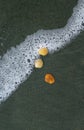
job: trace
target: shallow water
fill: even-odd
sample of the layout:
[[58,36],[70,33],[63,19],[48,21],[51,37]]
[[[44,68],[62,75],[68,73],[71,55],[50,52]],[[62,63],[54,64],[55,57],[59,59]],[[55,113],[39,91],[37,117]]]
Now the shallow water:
[[[45,62],[45,67],[40,70],[33,69],[34,71],[27,81],[25,81],[15,93],[5,102],[0,106],[0,129],[3,130],[7,129],[9,130],[13,129],[15,130],[22,129],[26,129],[33,130],[31,129],[52,130],[57,129],[61,130],[73,129],[77,130],[78,129],[84,129],[83,123],[84,121],[84,117],[83,113],[84,109],[84,88],[83,86],[84,82],[83,78],[84,76],[83,72],[84,60],[84,43],[83,45],[84,39],[84,33],[82,32],[76,39],[72,41],[72,43],[63,49],[58,52],[53,54],[54,55],[49,55],[43,59]],[[1,9],[1,20],[0,24],[1,32],[0,30],[1,38],[1,43],[6,44],[0,48],[2,55],[6,50],[12,46],[16,45],[23,41],[27,34],[31,34],[41,28],[46,29],[51,29],[55,28],[62,27],[66,25],[67,19],[71,16],[72,12],[72,8],[73,8],[77,1],[55,1],[49,2],[45,2],[39,1],[37,4],[36,0],[33,2],[24,0],[26,1],[19,3],[19,1],[9,2],[11,4],[4,3],[2,0]],[[56,78],[56,83],[51,86],[47,84],[43,81],[44,76],[46,72],[50,72],[54,74]],[[46,4],[48,4],[46,9]]]

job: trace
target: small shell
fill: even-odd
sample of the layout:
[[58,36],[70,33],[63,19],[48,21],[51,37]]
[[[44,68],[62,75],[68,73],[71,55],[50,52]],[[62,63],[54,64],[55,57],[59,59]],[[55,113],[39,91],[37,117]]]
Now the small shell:
[[35,61],[35,68],[42,68],[43,67],[43,63],[42,59],[38,59],[36,60]]
[[48,84],[52,84],[55,83],[55,79],[53,75],[51,74],[46,74],[45,77],[45,82],[50,83]]
[[48,48],[42,48],[38,51],[39,55],[46,56],[48,53]]

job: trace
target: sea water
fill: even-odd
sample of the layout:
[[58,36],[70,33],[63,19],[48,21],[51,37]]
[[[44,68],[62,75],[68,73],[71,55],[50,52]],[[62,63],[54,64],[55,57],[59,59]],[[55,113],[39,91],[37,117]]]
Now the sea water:
[[52,53],[59,50],[59,49],[64,47],[66,44],[70,43],[72,39],[76,37],[80,32],[84,30],[84,0],[79,0],[77,5],[78,6],[74,7],[72,15],[67,22],[66,26],[60,29],[48,30],[39,30],[33,34],[30,35],[26,37],[26,39],[19,45],[15,47],[13,47],[2,56],[4,57],[0,57],[0,103],[6,100],[19,86],[19,85],[27,79],[33,70],[34,64],[35,59],[39,58],[38,51],[39,49],[43,47],[47,47],[49,51],[49,53]]

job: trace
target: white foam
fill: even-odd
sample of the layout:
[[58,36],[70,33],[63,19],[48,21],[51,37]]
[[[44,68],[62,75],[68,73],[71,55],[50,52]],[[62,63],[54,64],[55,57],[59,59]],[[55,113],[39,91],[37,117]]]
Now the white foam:
[[73,13],[71,17],[68,21],[65,27],[60,29],[48,30],[40,30],[33,34],[27,37],[24,42],[23,42],[15,48],[13,47],[12,46],[11,50],[7,51],[7,52],[0,60],[0,103],[3,101],[5,101],[18,87],[24,80],[26,80],[33,70],[34,62],[35,59],[39,57],[38,52],[39,48],[44,47],[48,47],[50,53],[57,51],[68,43],[83,30],[84,30],[84,0],[79,0],[78,3],[78,5],[73,9]]

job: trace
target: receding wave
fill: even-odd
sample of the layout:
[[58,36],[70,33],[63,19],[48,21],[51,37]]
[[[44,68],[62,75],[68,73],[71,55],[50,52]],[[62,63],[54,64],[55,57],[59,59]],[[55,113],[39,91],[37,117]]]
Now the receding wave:
[[12,47],[2,58],[1,56],[0,63],[0,103],[6,100],[18,87],[21,83],[27,79],[33,70],[34,62],[35,59],[39,57],[38,52],[38,50],[42,47],[46,47],[49,49],[49,53],[53,53],[54,51],[58,51],[59,49],[64,47],[67,44],[82,31],[84,30],[84,0],[79,0],[77,5],[78,6],[74,7],[72,16],[69,19],[65,27],[60,29],[48,30],[40,30],[33,34],[26,37],[26,39],[19,45],[15,47],[17,48]]

